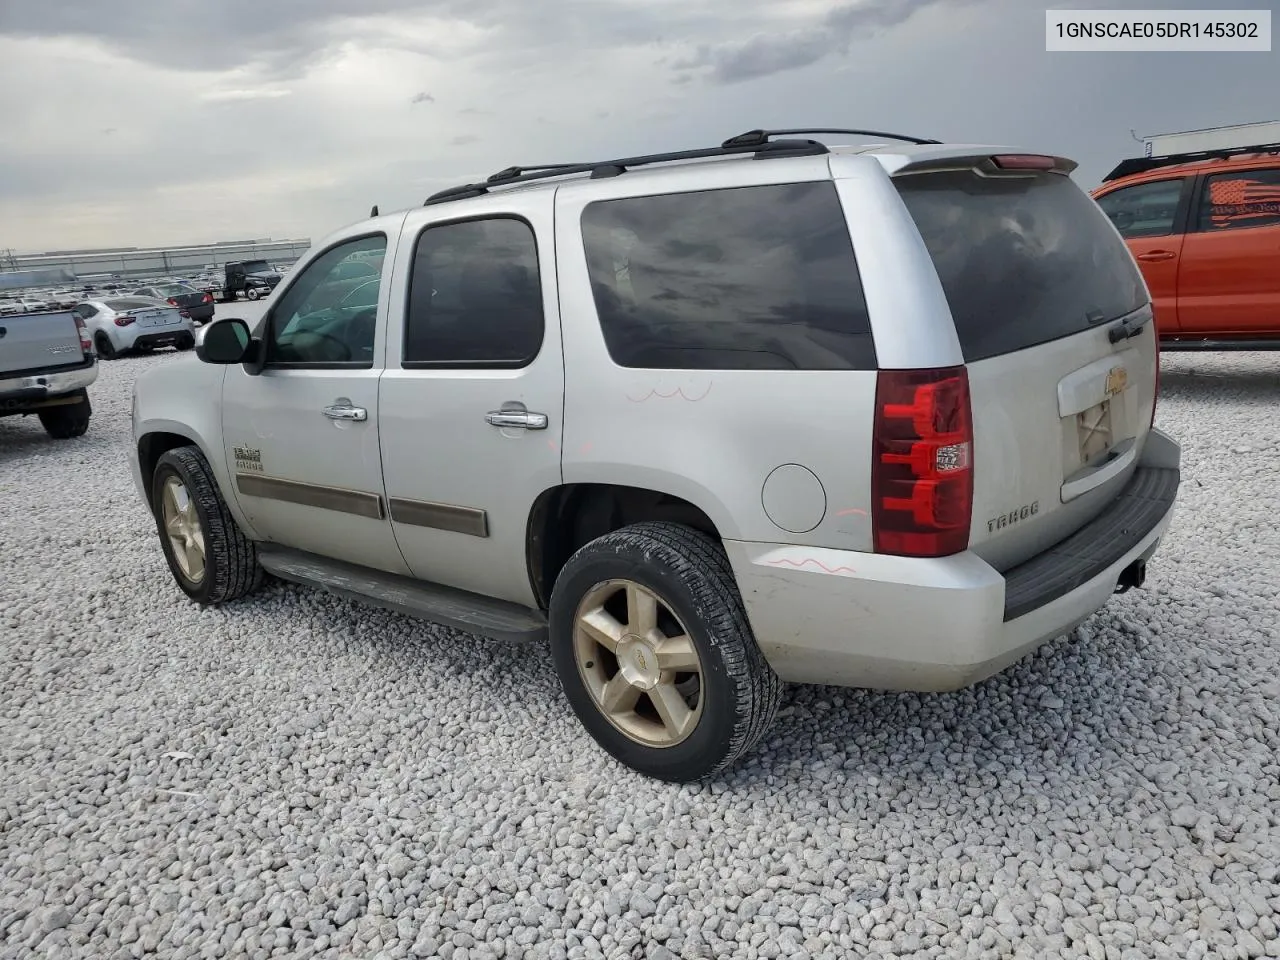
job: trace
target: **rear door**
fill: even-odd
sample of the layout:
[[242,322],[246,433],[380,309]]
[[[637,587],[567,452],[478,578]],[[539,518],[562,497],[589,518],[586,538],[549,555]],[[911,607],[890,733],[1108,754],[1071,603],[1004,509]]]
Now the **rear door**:
[[1186,333],[1213,336],[1244,336],[1280,333],[1280,166],[1236,171],[1205,176],[1181,259],[1178,287],[1182,328]]
[[1178,280],[1191,195],[1195,180],[1193,176],[1175,176],[1113,189],[1097,195],[1097,202],[1123,237],[1139,265],[1152,297],[1158,329],[1168,336],[1180,330]]
[[[897,186],[928,247],[948,301],[968,371],[974,418],[974,495],[970,548],[998,569],[1006,569],[1048,548],[1097,515],[1128,481],[1150,427],[1155,393],[1157,350],[1148,292],[1132,256],[1097,204],[1066,175],[1051,172],[952,170],[897,177]],[[1123,320],[1148,320],[1136,336],[1111,339]]]
[[81,363],[83,359],[81,340],[74,314],[70,311],[0,317],[0,375]]

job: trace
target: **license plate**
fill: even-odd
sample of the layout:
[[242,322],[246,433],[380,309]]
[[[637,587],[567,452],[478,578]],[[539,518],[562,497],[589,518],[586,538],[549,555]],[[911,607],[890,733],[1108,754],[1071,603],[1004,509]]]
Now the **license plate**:
[[157,311],[137,315],[139,326],[148,327],[153,327],[166,325],[167,318],[164,312]]
[[1082,461],[1087,464],[1107,455],[1114,442],[1111,403],[1108,399],[1077,414],[1078,434]]

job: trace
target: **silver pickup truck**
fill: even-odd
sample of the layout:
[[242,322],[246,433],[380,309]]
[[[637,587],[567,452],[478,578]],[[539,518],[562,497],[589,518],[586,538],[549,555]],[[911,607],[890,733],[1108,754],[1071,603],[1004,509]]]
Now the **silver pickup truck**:
[[57,439],[79,437],[87,431],[92,412],[87,389],[98,377],[97,357],[83,320],[71,311],[26,312],[0,318],[0,417],[36,414],[48,434]]

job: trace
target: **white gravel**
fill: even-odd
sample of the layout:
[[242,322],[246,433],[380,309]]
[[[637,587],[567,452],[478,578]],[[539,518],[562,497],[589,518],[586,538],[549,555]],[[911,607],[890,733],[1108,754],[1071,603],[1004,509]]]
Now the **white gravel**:
[[55,444],[30,420],[0,419],[0,956],[7,957],[628,957],[1088,957],[1102,959],[1280,956],[1280,633],[1277,622],[1280,545],[1280,355],[1167,356],[1159,422],[1184,443],[1182,511],[1144,590],[1121,596],[1082,630],[969,692],[927,697],[798,687],[764,747],[726,781],[701,789],[662,786],[607,761],[569,714],[545,651],[490,644],[286,585],[220,610],[201,611],[178,594],[125,468],[132,377],[170,355],[104,364],[87,437]]

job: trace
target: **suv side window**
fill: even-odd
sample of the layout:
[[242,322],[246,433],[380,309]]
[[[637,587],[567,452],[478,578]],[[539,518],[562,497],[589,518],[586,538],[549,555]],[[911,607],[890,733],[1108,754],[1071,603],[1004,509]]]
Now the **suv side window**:
[[1280,168],[1274,169],[1259,169],[1212,175],[1206,177],[1197,220],[1199,229],[1203,231],[1219,232],[1223,230],[1280,225]]
[[581,226],[594,299],[607,349],[614,362],[628,368],[830,370],[876,368],[875,348],[854,252],[834,183],[824,181],[722,189],[592,202],[583,212]]
[[1184,177],[1140,184],[1116,190],[1099,197],[1097,202],[1125,239],[1133,238],[1167,236],[1174,232],[1178,207],[1184,184]]
[[266,362],[273,366],[337,366],[372,367],[376,324],[377,287],[352,303],[343,301],[359,285],[381,282],[362,273],[354,278],[346,278],[348,264],[370,251],[385,253],[387,238],[383,233],[339,243],[311,262],[284,294],[271,312],[266,340]]
[[532,362],[542,347],[545,328],[537,246],[534,231],[526,221],[512,217],[496,217],[429,226],[417,239],[411,275],[402,364],[407,369],[437,366],[522,367]]

